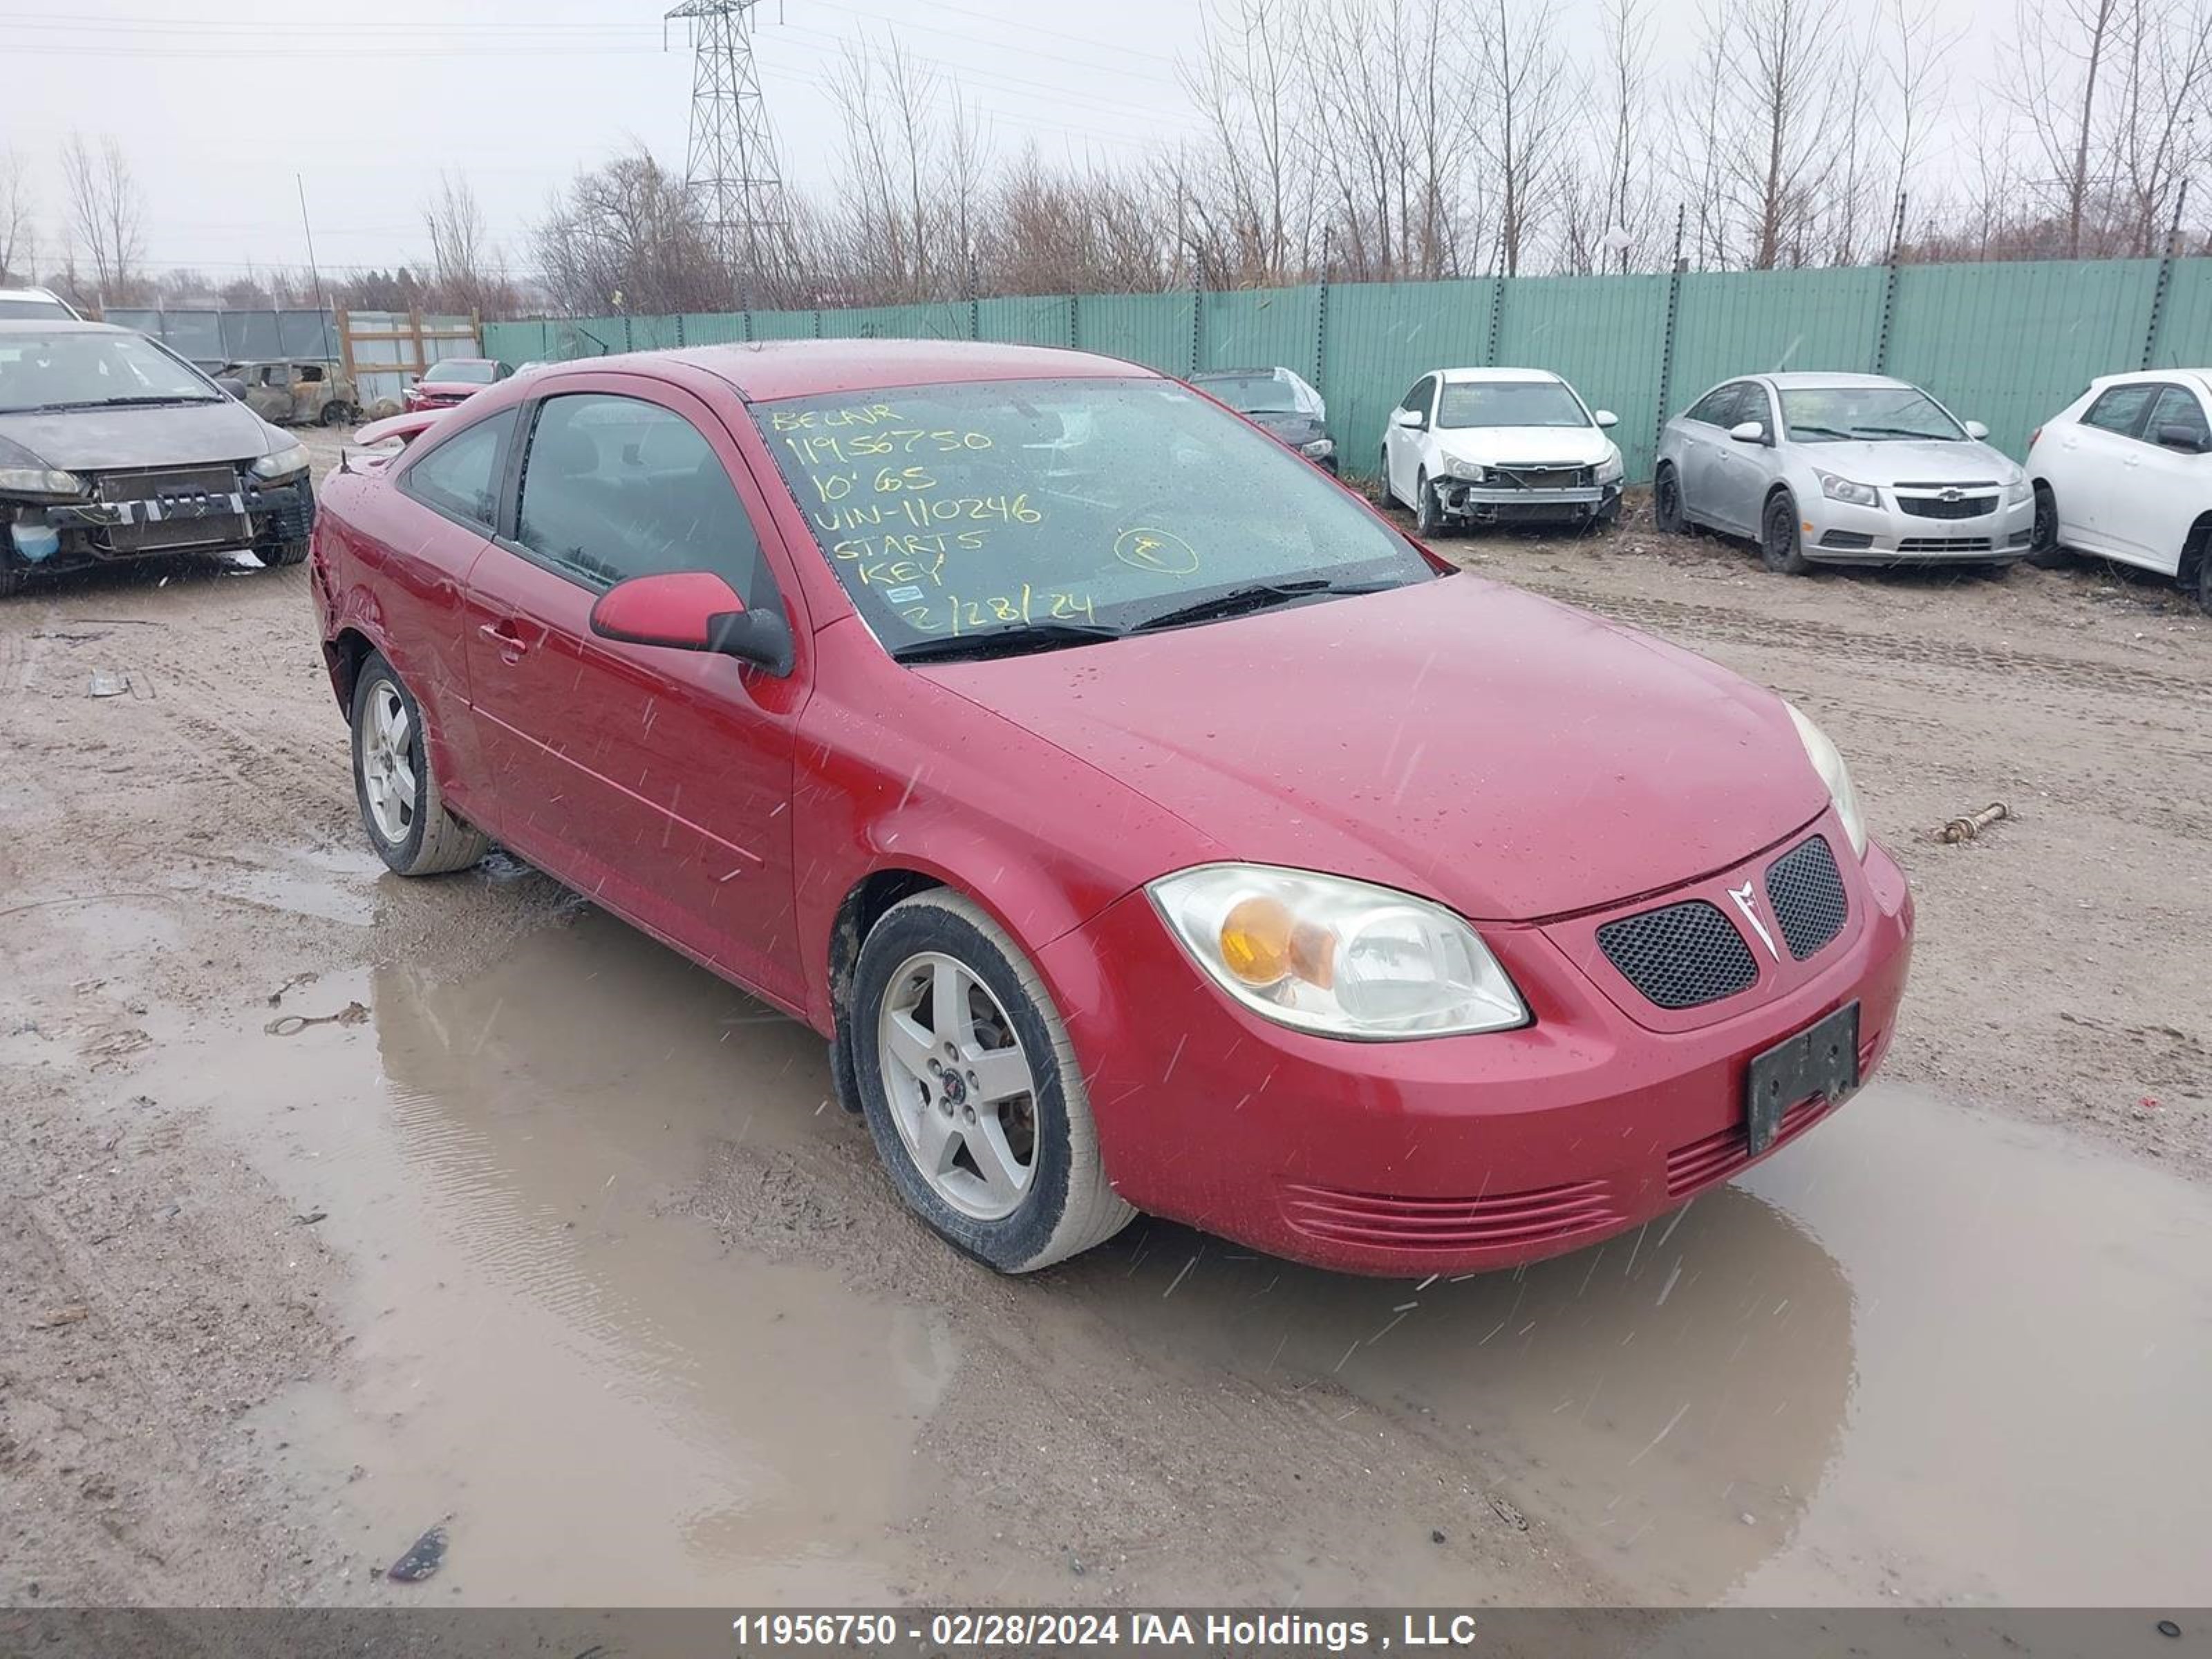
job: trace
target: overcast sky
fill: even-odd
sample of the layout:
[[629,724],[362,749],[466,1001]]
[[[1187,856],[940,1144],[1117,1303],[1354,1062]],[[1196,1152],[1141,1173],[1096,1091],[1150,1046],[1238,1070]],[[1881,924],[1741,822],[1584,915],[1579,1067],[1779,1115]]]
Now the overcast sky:
[[[691,67],[681,25],[670,26],[665,51],[659,3],[617,0],[380,0],[373,8],[253,0],[0,0],[0,57],[10,68],[0,110],[0,145],[30,155],[40,202],[41,259],[60,246],[62,193],[56,152],[71,130],[120,140],[146,192],[145,252],[154,266],[197,266],[220,281],[256,264],[306,263],[294,173],[303,174],[319,257],[329,268],[420,261],[427,246],[419,208],[441,167],[464,172],[475,185],[512,269],[529,269],[525,228],[564,179],[635,138],[680,168],[687,143]],[[1121,155],[1194,130],[1174,65],[1198,40],[1195,0],[762,0],[757,56],[787,179],[819,185],[832,178],[840,138],[822,86],[845,40],[879,41],[890,24],[912,52],[957,76],[1000,151],[1035,138],[1053,158]],[[1945,25],[1969,32],[1952,65],[1969,78],[2010,15],[2009,0],[1941,0]],[[1700,0],[1659,0],[1661,50],[1688,52]],[[1563,21],[1593,28],[1599,0],[1563,0]]]

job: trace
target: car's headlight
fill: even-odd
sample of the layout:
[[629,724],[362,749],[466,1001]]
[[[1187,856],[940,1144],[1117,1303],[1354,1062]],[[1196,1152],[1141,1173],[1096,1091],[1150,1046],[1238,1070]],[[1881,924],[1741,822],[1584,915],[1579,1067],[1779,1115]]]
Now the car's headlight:
[[1595,476],[1597,483],[1602,485],[1620,483],[1626,475],[1623,460],[1618,451],[1614,450],[1598,466]]
[[1299,453],[1312,459],[1324,459],[1334,453],[1335,447],[1332,439],[1326,437],[1321,437],[1300,446]]
[[1481,464],[1457,459],[1450,459],[1446,461],[1446,470],[1449,476],[1462,480],[1478,483],[1482,482],[1486,475],[1486,468]]
[[308,452],[303,445],[295,441],[262,457],[252,464],[251,470],[256,477],[269,479],[285,477],[306,470],[309,465]]
[[86,484],[77,476],[64,471],[38,467],[0,467],[0,491],[14,494],[54,496],[78,496],[86,493]]
[[1823,732],[1796,707],[1784,702],[1809,759],[1827,788],[1855,854],[1863,858],[1869,842],[1863,809],[1847,767],[1837,748]]
[[1816,472],[1825,495],[1836,501],[1868,507],[1878,507],[1880,503],[1879,491],[1873,487],[1823,472]]
[[1153,881],[1147,890],[1162,917],[1200,967],[1231,996],[1272,1021],[1328,1036],[1363,1039],[1397,1039],[1498,1030],[1527,1024],[1528,1011],[1502,968],[1468,923],[1440,906],[1399,891],[1339,877],[1263,866],[1227,864],[1200,866]]
[[2026,473],[2022,472],[2006,480],[2004,487],[2005,499],[2008,504],[2015,505],[2029,501],[2033,494],[2033,486]]

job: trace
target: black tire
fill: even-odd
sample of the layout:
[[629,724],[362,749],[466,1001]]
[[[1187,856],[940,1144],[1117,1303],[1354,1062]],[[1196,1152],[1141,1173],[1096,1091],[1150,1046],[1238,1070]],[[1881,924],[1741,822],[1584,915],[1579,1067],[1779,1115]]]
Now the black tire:
[[1785,491],[1771,497],[1764,512],[1759,546],[1763,563],[1769,571],[1781,574],[1801,576],[1810,574],[1813,566],[1802,553],[1799,517],[1792,497]]
[[1397,504],[1390,483],[1387,449],[1380,458],[1375,488],[1375,498],[1378,506],[1388,509]]
[[264,567],[277,568],[296,565],[305,560],[310,550],[311,543],[306,539],[257,546],[253,551]]
[[1684,511],[1679,477],[1674,465],[1663,464],[1657,469],[1653,485],[1652,508],[1655,528],[1659,533],[1671,535],[1686,534],[1690,525]]
[[[947,1243],[1003,1273],[1025,1273],[1069,1258],[1112,1237],[1137,1213],[1115,1193],[1103,1166],[1082,1075],[1066,1030],[1039,975],[1014,942],[978,904],[949,890],[937,888],[905,899],[879,918],[861,946],[841,1026],[860,1103],[887,1173],[908,1207]],[[886,1007],[918,957],[925,953],[951,959],[987,991],[1002,1012],[1036,1084],[1028,1098],[1029,1183],[1016,1208],[996,1219],[980,1218],[954,1206],[921,1171],[896,1119],[887,1088],[881,1029]],[[951,1109],[924,1091],[919,1109]]]
[[27,580],[29,573],[27,567],[4,549],[0,549],[0,599],[10,599],[21,591]]
[[[410,691],[380,653],[371,652],[356,673],[351,711],[353,773],[362,822],[371,842],[391,870],[404,877],[423,876],[470,868],[482,860],[489,848],[489,838],[447,810],[433,769],[427,762],[423,713]],[[380,827],[366,769],[377,708],[388,695],[395,696],[407,719],[407,757],[413,781],[411,798],[396,837]]]
[[350,405],[342,401],[334,400],[325,406],[319,422],[325,428],[333,428],[352,423],[353,411]]
[[2034,526],[2027,562],[2038,568],[2056,568],[2068,562],[2070,556],[2058,540],[2055,498],[2048,485],[2038,483],[2034,487]]
[[2203,542],[2200,544],[2196,568],[2195,597],[2199,608],[2209,616],[2212,616],[2212,533],[2199,532]]
[[1435,489],[1424,469],[1417,473],[1415,509],[1417,534],[1425,539],[1435,538],[1442,534],[1446,526],[1446,520]]

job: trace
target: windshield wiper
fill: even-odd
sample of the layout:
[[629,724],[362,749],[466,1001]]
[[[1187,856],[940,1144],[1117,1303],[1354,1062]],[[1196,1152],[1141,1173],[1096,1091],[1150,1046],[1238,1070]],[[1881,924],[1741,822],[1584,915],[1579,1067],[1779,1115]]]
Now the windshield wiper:
[[1844,431],[1826,426],[1792,422],[1790,427],[1790,433],[1794,438],[1816,434],[1839,441],[1848,441],[1850,434]]
[[1889,426],[1874,425],[1854,428],[1855,433],[1938,441],[1960,441],[1956,437],[1926,430]]
[[222,402],[222,398],[198,396],[143,396],[56,403],[7,410],[0,412],[33,414],[123,407],[146,407]]
[[1267,609],[1289,600],[1312,595],[1352,595],[1380,592],[1401,585],[1395,581],[1340,584],[1332,579],[1320,578],[1249,585],[1235,588],[1149,617],[1129,629],[1134,634],[1216,620]]
[[1089,644],[1121,637],[1125,629],[1061,622],[1042,622],[978,633],[936,636],[899,647],[891,653],[895,661],[906,664],[1021,654]]

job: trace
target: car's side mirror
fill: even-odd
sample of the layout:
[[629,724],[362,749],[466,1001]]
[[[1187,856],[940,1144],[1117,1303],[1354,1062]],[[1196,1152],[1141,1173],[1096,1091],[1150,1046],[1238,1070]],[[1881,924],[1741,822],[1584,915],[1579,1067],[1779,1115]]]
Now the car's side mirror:
[[1764,423],[1756,420],[1743,422],[1730,428],[1729,435],[1735,441],[1749,445],[1765,445],[1768,441],[1766,428]]
[[2202,453],[2207,447],[2205,438],[2197,428],[2187,425],[2167,423],[2158,428],[2155,440],[2160,447],[2186,453]]
[[1977,441],[1987,440],[1990,430],[1984,422],[1971,420],[1964,422],[1964,429],[1971,439]]
[[617,584],[599,599],[589,615],[593,635],[623,642],[726,655],[753,665],[779,678],[790,674],[793,665],[793,640],[787,621],[777,611],[748,611],[741,598],[721,575],[704,570],[641,575]]
[[1390,425],[1395,428],[1418,429],[1424,426],[1424,417],[1420,411],[1401,407],[1394,410],[1390,417]]
[[1600,409],[1595,412],[1594,419],[1596,425],[1601,428],[1610,428],[1617,426],[1619,417],[1613,410]]
[[234,401],[243,401],[247,393],[247,387],[244,380],[234,376],[217,376],[215,380],[216,386]]

